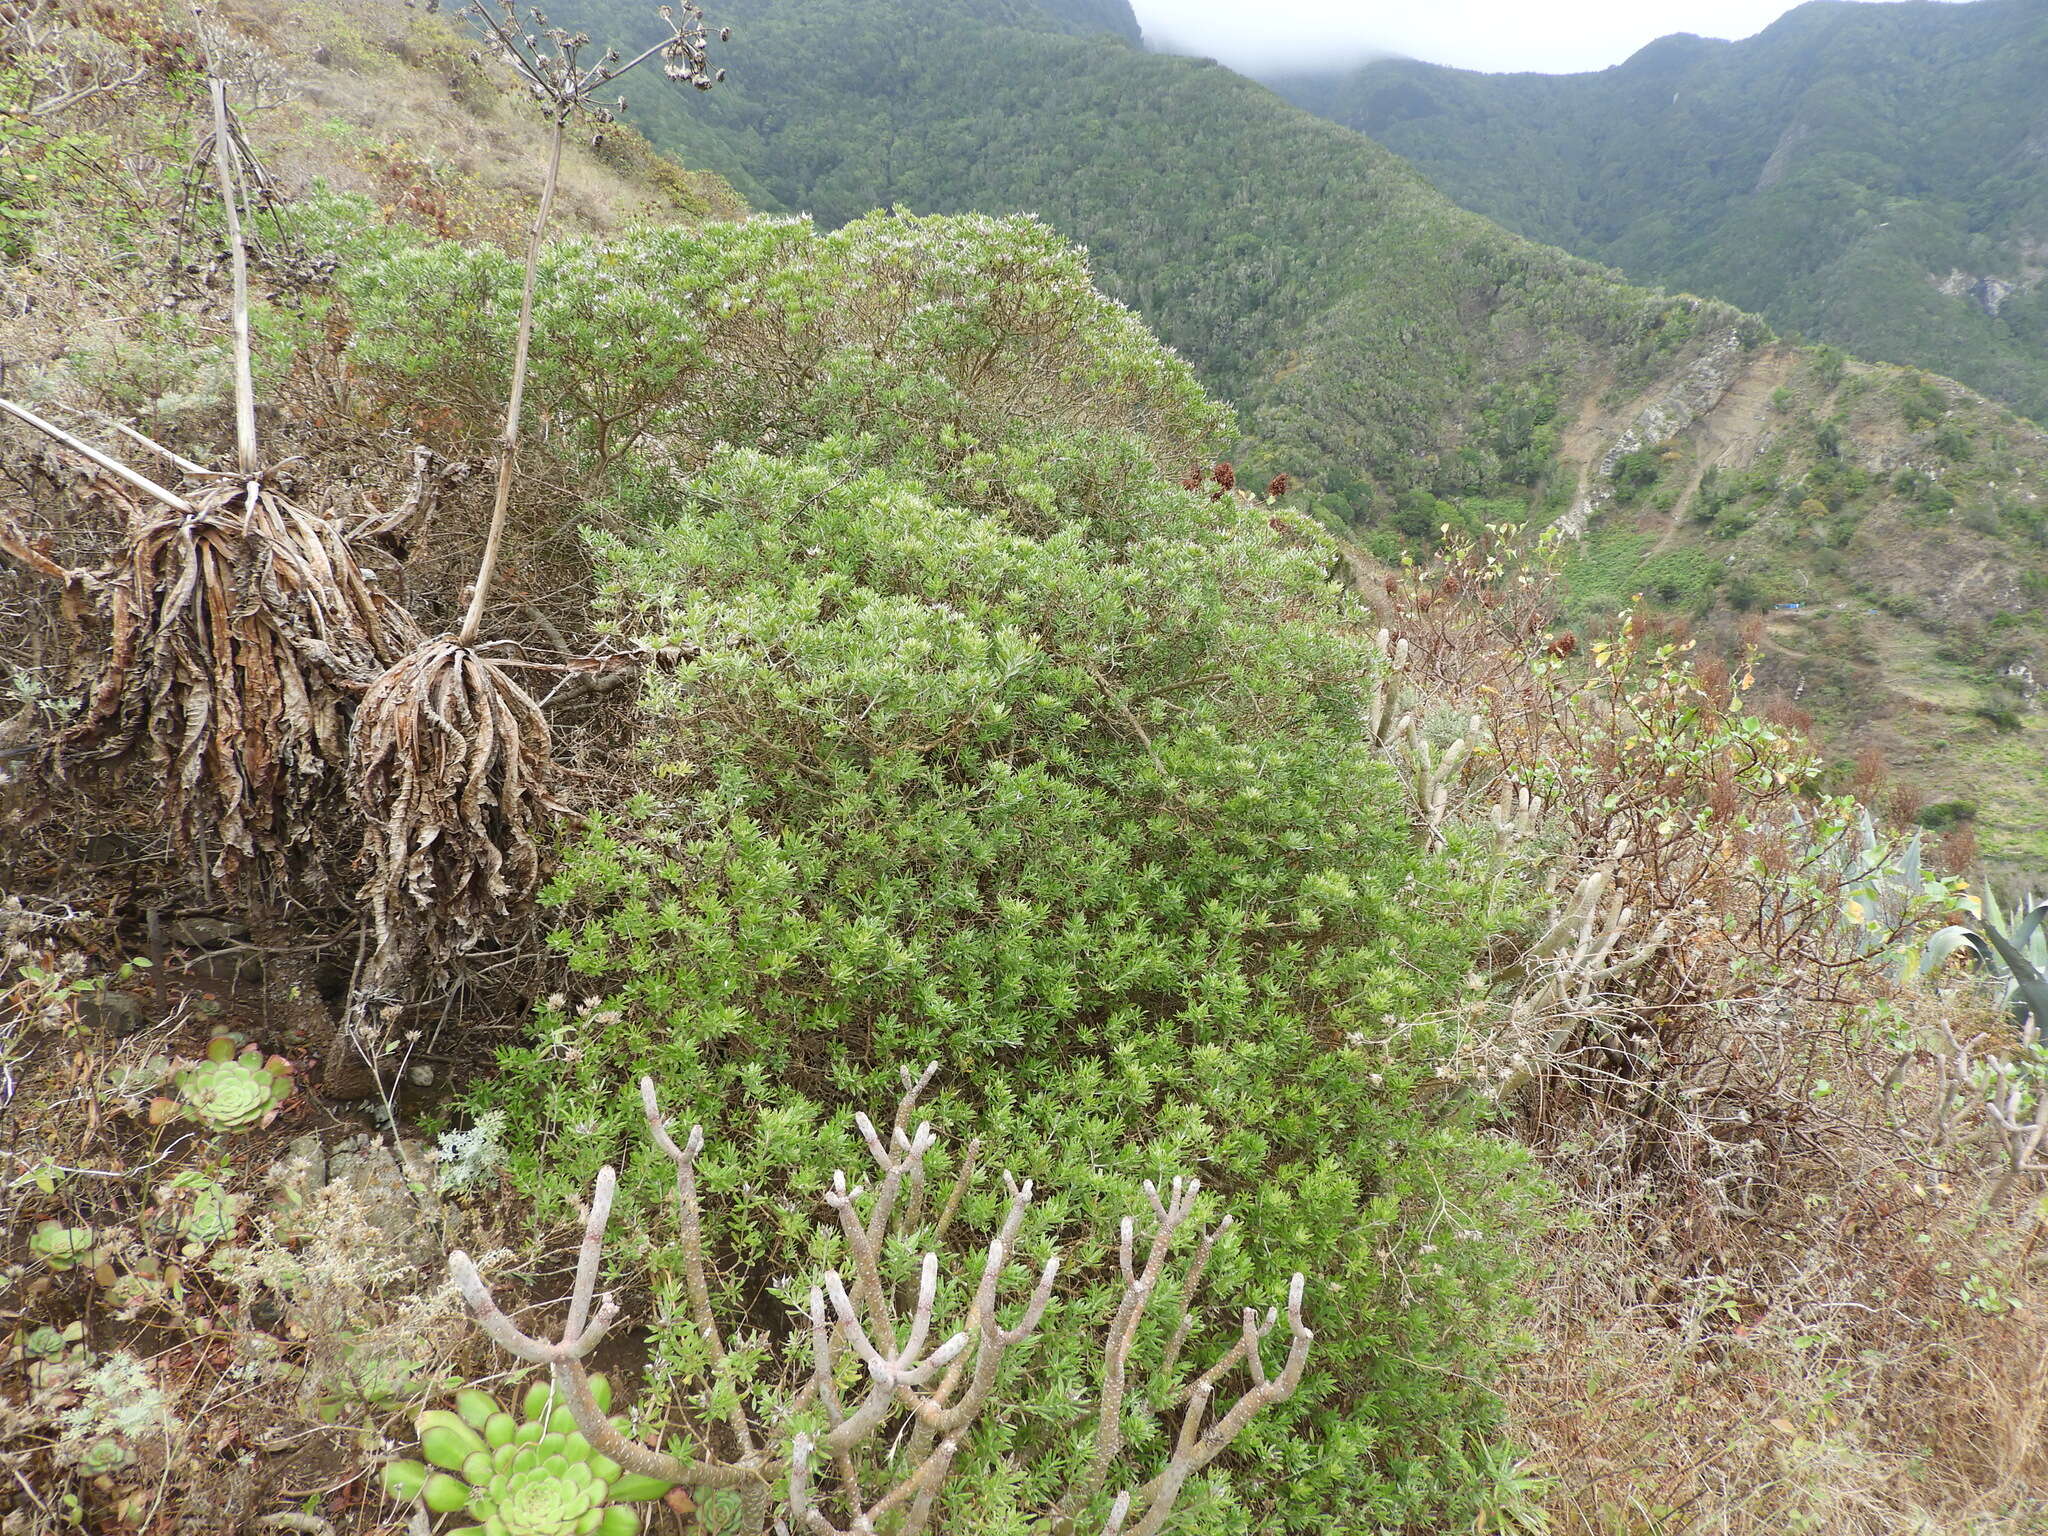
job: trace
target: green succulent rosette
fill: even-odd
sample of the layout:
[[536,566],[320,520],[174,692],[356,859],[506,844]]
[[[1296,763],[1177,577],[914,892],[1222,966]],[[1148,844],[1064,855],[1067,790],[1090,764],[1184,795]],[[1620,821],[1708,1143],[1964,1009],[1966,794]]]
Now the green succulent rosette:
[[176,1081],[186,1114],[214,1131],[243,1131],[268,1122],[293,1091],[292,1065],[277,1055],[267,1058],[253,1045],[243,1047],[237,1055],[234,1040],[223,1035],[210,1041],[204,1061],[177,1074]]
[[90,1255],[95,1244],[95,1234],[90,1227],[68,1227],[55,1220],[44,1220],[33,1229],[28,1240],[28,1248],[31,1255],[45,1263],[50,1270],[60,1272],[72,1268]]
[[77,1469],[82,1475],[90,1477],[110,1474],[131,1465],[135,1459],[133,1452],[119,1441],[110,1437],[102,1437],[91,1442],[77,1458]]
[[[596,1451],[577,1430],[566,1407],[553,1405],[548,1385],[543,1381],[528,1389],[516,1418],[487,1393],[471,1388],[457,1394],[455,1411],[431,1410],[416,1420],[423,1461],[401,1460],[385,1464],[382,1477],[387,1494],[404,1501],[421,1500],[436,1514],[465,1516],[471,1523],[454,1528],[447,1536],[633,1536],[640,1528],[640,1513],[626,1505],[661,1497],[673,1485],[626,1471]],[[590,1386],[601,1411],[609,1411],[612,1390],[603,1375],[593,1375]]]

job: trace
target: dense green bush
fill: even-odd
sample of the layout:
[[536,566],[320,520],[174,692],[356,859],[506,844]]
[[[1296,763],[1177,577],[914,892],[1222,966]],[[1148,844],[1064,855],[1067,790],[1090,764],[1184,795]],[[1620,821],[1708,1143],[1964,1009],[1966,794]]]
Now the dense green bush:
[[[1367,1531],[1459,1518],[1459,1472],[1492,1418],[1483,1385],[1514,1310],[1506,1247],[1529,1188],[1443,1068],[1477,948],[1494,919],[1479,868],[1416,850],[1393,777],[1361,729],[1377,655],[1324,577],[1330,551],[1306,521],[1173,488],[1110,391],[1095,431],[990,411],[970,452],[909,410],[783,453],[722,449],[687,480],[649,469],[619,495],[619,521],[643,531],[598,549],[617,624],[691,657],[648,683],[641,705],[639,792],[572,838],[546,897],[568,983],[478,1102],[505,1111],[514,1172],[527,1188],[566,1202],[607,1158],[625,1164],[628,1205],[656,1197],[667,1175],[643,1155],[627,1083],[651,1071],[668,1108],[710,1135],[703,1176],[723,1221],[713,1236],[732,1295],[772,1335],[821,1252],[805,1201],[833,1169],[862,1166],[849,1115],[890,1102],[900,1064],[938,1060],[932,1118],[1048,1191],[1027,1248],[1085,1228],[1112,1233],[1145,1179],[1196,1173],[1239,1217],[1213,1272],[1216,1302],[1266,1302],[1288,1269],[1307,1272],[1317,1348],[1300,1398],[1253,1425],[1227,1476],[1177,1529]],[[1047,1327],[1015,1434],[1039,1447],[1024,1484],[962,1479],[948,1528],[998,1532],[1072,1474],[1086,1427],[1071,1403],[1076,1330]],[[879,222],[875,263],[1011,236],[1016,225]],[[1068,1319],[1102,1321],[1115,1261],[1101,1246],[1074,1253],[1058,1301]],[[703,1362],[684,1321],[658,1329],[657,1386],[687,1395]],[[940,363],[1006,339],[986,326],[953,326],[934,340]],[[1104,348],[1102,377],[1149,366]],[[985,1221],[995,1198],[984,1174],[968,1214]],[[1144,1408],[1136,1448],[1160,1432]]]
[[[1228,414],[1203,396],[1188,367],[1156,344],[1133,314],[1093,290],[1084,257],[1035,219],[912,219],[880,214],[822,236],[805,220],[756,218],[741,223],[640,229],[609,240],[565,240],[548,249],[538,274],[530,403],[543,422],[535,436],[562,435],[604,469],[659,436],[665,461],[691,463],[719,442],[800,443],[834,431],[856,435],[918,423],[926,463],[954,462],[1027,416],[1045,426],[1116,427],[1134,432],[1158,462],[1180,466],[1226,428]],[[519,291],[519,266],[496,250],[439,242],[413,246],[351,269],[342,285],[357,324],[350,355],[362,377],[400,399],[428,389],[474,445],[496,434]]]

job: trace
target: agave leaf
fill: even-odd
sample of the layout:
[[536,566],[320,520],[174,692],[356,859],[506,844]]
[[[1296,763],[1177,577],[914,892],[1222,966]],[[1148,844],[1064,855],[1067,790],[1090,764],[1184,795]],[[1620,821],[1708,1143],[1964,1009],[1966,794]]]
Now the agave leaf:
[[1951,958],[1961,949],[1969,949],[1980,965],[1989,964],[1993,958],[1982,938],[1970,928],[1960,925],[1950,925],[1939,930],[1928,938],[1921,950],[1920,963],[1915,973],[1917,977],[1938,976],[1946,967]]
[[2018,999],[2014,1006],[2016,1022],[2024,1026],[2029,1015],[2039,1024],[2048,1024],[2048,978],[2006,934],[1987,922],[1984,928],[1984,937],[1994,948],[2009,970]]

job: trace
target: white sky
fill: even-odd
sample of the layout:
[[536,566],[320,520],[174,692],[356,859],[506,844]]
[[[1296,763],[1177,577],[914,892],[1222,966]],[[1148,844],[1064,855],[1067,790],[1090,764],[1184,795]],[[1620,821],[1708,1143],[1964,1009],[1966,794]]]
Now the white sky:
[[1132,0],[1148,39],[1156,47],[1210,56],[1239,69],[1342,66],[1376,53],[1396,53],[1438,63],[1479,70],[1561,72],[1601,69],[1620,62],[1648,42],[1677,31],[1730,40],[1755,34],[1794,5],[1788,0],[1533,0],[1251,0]]

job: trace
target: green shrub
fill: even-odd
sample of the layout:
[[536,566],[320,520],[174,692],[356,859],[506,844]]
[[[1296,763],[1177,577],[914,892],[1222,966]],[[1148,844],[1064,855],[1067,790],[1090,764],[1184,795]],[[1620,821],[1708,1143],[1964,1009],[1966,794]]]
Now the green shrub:
[[[560,241],[545,254],[537,279],[530,407],[603,467],[625,458],[648,436],[703,451],[720,442],[803,442],[836,430],[852,435],[923,423],[928,463],[952,462],[1029,411],[1044,427],[1113,425],[1133,432],[1178,473],[1207,441],[1225,433],[1228,413],[1204,397],[1187,365],[1156,344],[1133,314],[1093,290],[1083,256],[1034,219],[873,217],[821,236],[804,220],[777,219],[636,230],[612,239]],[[361,375],[399,400],[427,389],[474,445],[496,434],[519,290],[519,266],[496,250],[439,242],[403,249],[351,271],[343,285],[356,325],[350,354]]]
[[1896,398],[1902,419],[1909,428],[1918,428],[1943,418],[1948,408],[1948,398],[1934,381],[1925,374],[1914,374],[1899,381],[1895,388]]
[[1930,830],[1946,831],[1966,822],[1974,821],[1978,814],[1978,806],[1974,801],[1966,799],[1953,799],[1929,804],[1921,809],[1916,819],[1919,825]]
[[[1076,384],[1063,422],[986,394],[971,435],[953,428],[964,354],[1005,358],[1031,333],[1033,305],[968,326],[935,303],[925,360],[911,371],[866,346],[829,347],[790,416],[840,429],[782,454],[720,449],[687,481],[645,470],[620,495],[612,523],[643,532],[595,546],[615,622],[691,658],[650,678],[640,707],[639,792],[571,838],[545,897],[567,983],[475,1105],[502,1111],[511,1175],[560,1208],[610,1159],[625,1165],[624,1209],[658,1198],[667,1175],[645,1156],[626,1083],[649,1071],[680,1120],[704,1122],[727,1296],[769,1329],[790,1324],[777,1302],[830,1259],[799,1200],[861,1155],[849,1118],[892,1093],[895,1063],[940,1061],[932,1120],[1044,1188],[1043,1229],[1113,1231],[1146,1179],[1194,1172],[1239,1216],[1214,1271],[1219,1302],[1269,1300],[1275,1275],[1306,1271],[1318,1354],[1298,1399],[1252,1426],[1218,1485],[1178,1517],[1185,1531],[1321,1531],[1469,1521],[1456,1468],[1493,1427],[1486,1381],[1517,1305],[1506,1243],[1531,1195],[1517,1156],[1482,1132],[1483,1105],[1444,1074],[1471,965],[1492,923],[1484,869],[1416,850],[1394,776],[1363,734],[1377,654],[1326,578],[1331,550],[1306,523],[1175,488],[1158,470],[1159,422],[1217,418],[1136,327],[1064,359]],[[1039,1346],[1017,1432],[1044,1446],[1023,1486],[967,1485],[979,1531],[1071,1475],[1081,1429],[1065,1391],[1068,1344]],[[843,234],[842,260],[874,277],[1014,236],[994,221],[879,221]],[[1101,1244],[1069,1256],[1063,1305],[1094,1321],[1114,1296],[1114,1256]],[[680,1314],[657,1326],[656,1392],[696,1393],[704,1358]],[[967,1197],[978,1221],[997,1199],[984,1176]],[[885,385],[912,409],[862,410]]]
[[[1517,1187],[1510,1163],[1435,1076],[1484,917],[1480,889],[1412,847],[1391,775],[1361,737],[1371,647],[1337,622],[1320,547],[1290,547],[1260,512],[1154,485],[1114,504],[1090,500],[1087,467],[1046,442],[1011,471],[1044,474],[1066,523],[1035,539],[993,515],[939,504],[903,470],[870,467],[836,441],[796,461],[728,451],[686,489],[652,482],[631,501],[647,538],[602,550],[614,600],[634,629],[699,653],[642,701],[646,790],[575,840],[546,899],[561,916],[551,940],[593,1004],[543,1010],[537,1046],[510,1053],[485,1099],[508,1112],[514,1176],[565,1201],[607,1158],[630,1163],[628,1198],[658,1193],[663,1174],[640,1156],[626,1080],[649,1070],[682,1119],[705,1122],[730,1224],[717,1236],[742,1291],[815,1262],[791,1196],[856,1163],[847,1115],[886,1094],[895,1062],[943,1062],[934,1118],[1044,1186],[1108,1231],[1143,1179],[1195,1171],[1241,1214],[1231,1284],[1247,1301],[1291,1267],[1315,1276],[1316,1379],[1244,1441],[1245,1474],[1202,1531],[1325,1529],[1332,1510],[1394,1524],[1440,1501],[1428,1448],[1485,1432],[1482,1380],[1510,1305],[1506,1265],[1497,1235]],[[1099,1251],[1072,1272],[1106,1284]],[[1056,1403],[1037,1429],[1063,1444]],[[691,1365],[680,1336],[664,1369]]]
[[1648,489],[1656,484],[1662,472],[1662,463],[1655,449],[1643,448],[1624,455],[1616,461],[1611,472],[1611,481],[1617,502],[1625,506],[1634,504]]

